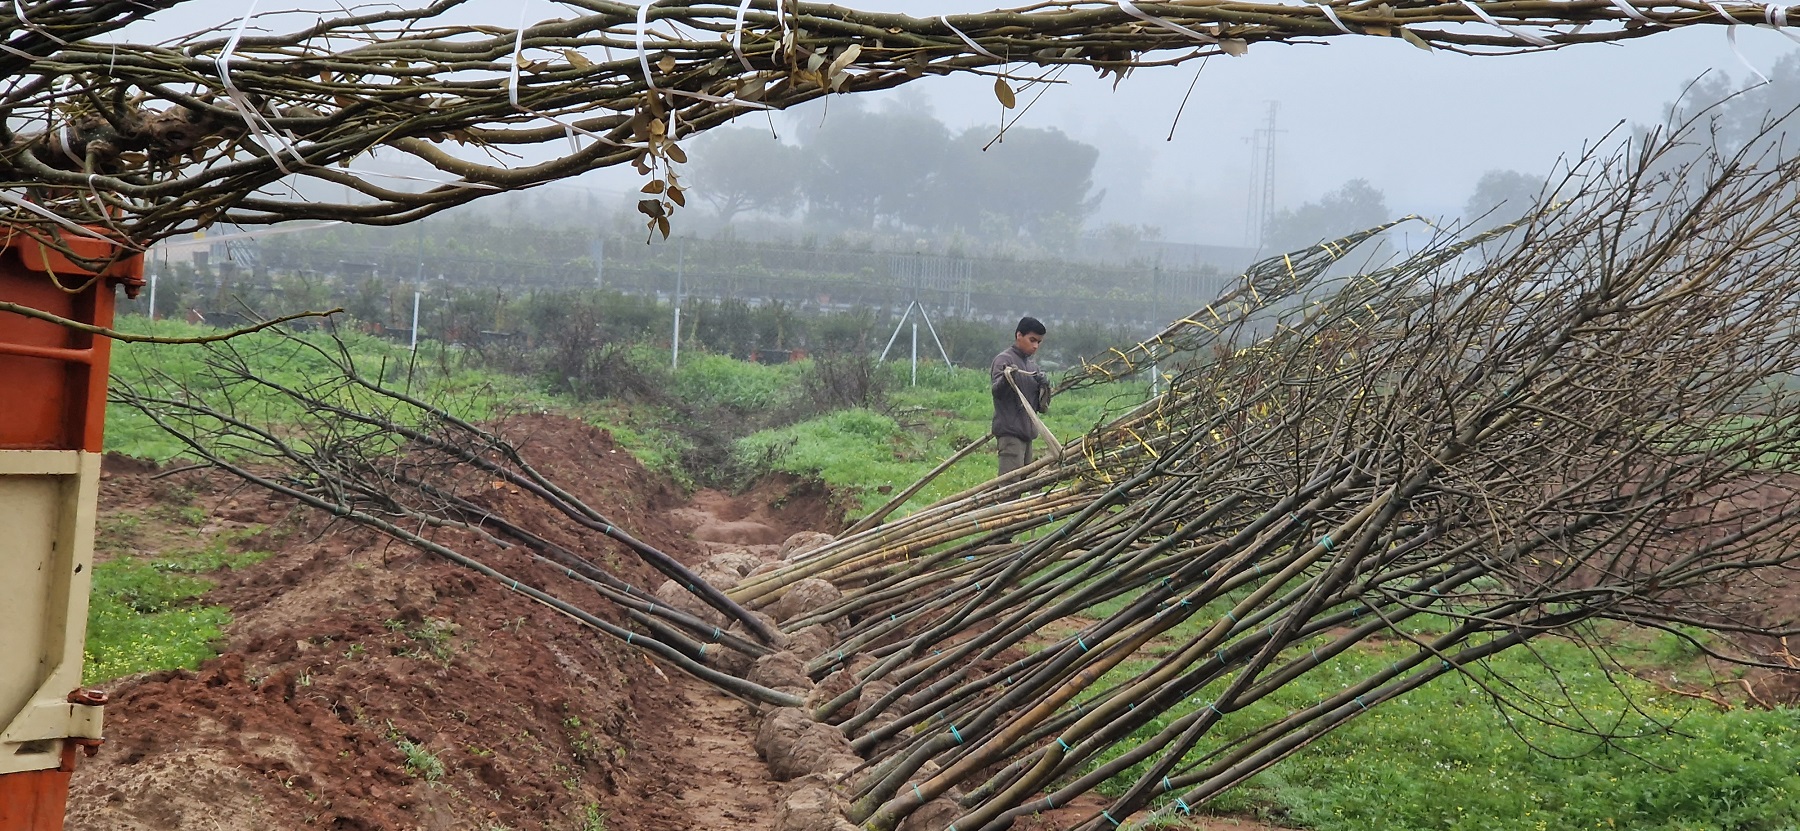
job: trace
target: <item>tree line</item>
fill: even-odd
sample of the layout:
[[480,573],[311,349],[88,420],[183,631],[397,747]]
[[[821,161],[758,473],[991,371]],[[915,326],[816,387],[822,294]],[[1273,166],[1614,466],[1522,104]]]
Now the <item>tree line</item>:
[[749,212],[802,219],[810,226],[833,229],[971,233],[1006,237],[1076,232],[1098,206],[1105,193],[1094,188],[1093,173],[1099,150],[1054,128],[1013,127],[1001,132],[986,126],[954,131],[923,106],[901,103],[873,109],[850,99],[835,103],[831,116],[783,137],[770,126],[735,126],[716,129],[695,142],[690,175],[694,193],[709,202],[724,223]]

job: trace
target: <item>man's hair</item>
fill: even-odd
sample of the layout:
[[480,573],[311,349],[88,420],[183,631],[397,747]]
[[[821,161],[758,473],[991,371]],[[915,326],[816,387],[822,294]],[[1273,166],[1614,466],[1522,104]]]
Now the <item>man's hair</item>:
[[1015,334],[1022,334],[1027,335],[1032,334],[1041,335],[1045,335],[1047,331],[1045,326],[1041,321],[1034,317],[1030,316],[1025,316],[1020,319],[1015,330]]

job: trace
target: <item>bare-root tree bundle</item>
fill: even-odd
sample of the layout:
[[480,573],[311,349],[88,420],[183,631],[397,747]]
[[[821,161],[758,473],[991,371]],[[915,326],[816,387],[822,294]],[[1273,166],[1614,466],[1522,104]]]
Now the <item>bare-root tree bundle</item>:
[[[192,456],[244,480],[351,523],[373,529],[482,575],[578,621],[747,699],[791,707],[799,699],[742,679],[749,662],[773,652],[780,635],[700,576],[545,476],[508,439],[463,419],[412,391],[408,366],[360,367],[338,337],[303,337],[281,329],[273,346],[250,338],[208,344],[199,374],[154,373],[139,385],[115,380],[112,398],[139,411],[186,444]],[[611,540],[669,579],[663,588],[638,586],[612,573],[595,542]],[[292,385],[268,376],[266,351],[292,355],[308,351],[337,373]],[[543,521],[524,523],[493,498],[499,491],[520,494],[548,508],[565,534],[552,535]],[[523,553],[529,571],[508,571],[498,554],[509,550]],[[626,626],[595,613],[596,602],[622,613]]]
[[[1095,362],[1084,375],[1115,373],[1133,357],[1186,348],[1194,359],[1163,395],[1024,471],[891,522],[845,536],[783,569],[736,584],[729,595],[753,609],[813,581],[829,581],[842,595],[783,627],[827,626],[837,643],[809,658],[812,677],[824,681],[811,715],[838,724],[867,762],[850,783],[853,821],[885,830],[934,803],[932,827],[999,830],[1020,816],[1058,807],[1116,777],[1124,792],[1081,826],[1089,831],[1188,812],[1358,715],[1445,675],[1466,674],[1516,711],[1586,730],[1577,720],[1477,672],[1485,658],[1543,637],[1607,622],[1765,636],[1793,631],[1758,602],[1769,581],[1782,581],[1796,556],[1792,464],[1800,447],[1800,402],[1793,393],[1800,258],[1782,229],[1800,194],[1800,162],[1711,156],[1681,166],[1682,141],[1671,138],[1574,167],[1554,205],[1492,240],[1441,240],[1396,265],[1342,282],[1335,293],[1289,304],[1258,336],[1227,339],[1230,317],[1206,308],[1151,342]],[[1375,636],[1407,645],[1403,656],[1344,687],[1273,716],[1255,705]],[[1747,641],[1737,660],[1768,660]],[[1244,299],[1226,309],[1275,308]],[[1428,614],[1442,625],[1408,626]]]
[[[784,108],[831,94],[888,88],[925,76],[973,72],[995,77],[995,95],[1009,108],[1057,83],[1071,66],[1121,78],[1135,68],[1172,65],[1211,55],[1353,35],[1397,38],[1420,48],[1496,54],[1629,39],[1691,25],[1786,24],[1777,6],[1662,0],[1395,0],[1319,3],[1226,2],[1134,3],[1123,0],[1061,0],[978,14],[921,18],[795,0],[570,2],[568,16],[539,22],[487,21],[467,0],[445,0],[416,8],[381,6],[253,11],[209,30],[162,43],[125,43],[133,24],[186,6],[179,0],[33,0],[0,7],[0,222],[62,246],[59,234],[99,233],[134,247],[220,222],[255,224],[310,218],[381,224],[404,223],[491,193],[526,188],[609,165],[632,164],[649,179],[640,208],[650,229],[667,235],[670,215],[687,201],[678,166],[687,158],[678,140],[755,110]],[[394,173],[396,160],[411,161],[414,172]]]
[[[658,565],[708,605],[676,604],[610,578],[575,546],[553,544],[480,500],[490,481],[504,481],[545,500],[589,535],[630,536],[535,472],[499,435],[456,419],[339,358],[346,377],[290,389],[260,378],[232,344],[210,347],[226,396],[189,395],[175,378],[118,394],[188,440],[197,454],[251,481],[446,556],[581,617],[594,618],[553,588],[524,584],[429,531],[448,526],[549,560],[570,580],[629,611],[628,625],[592,624],[727,689],[835,728],[863,761],[840,779],[853,822],[886,830],[917,814],[935,828],[997,829],[1116,780],[1124,791],[1082,827],[1096,830],[1190,811],[1359,715],[1446,675],[1465,675],[1518,714],[1586,730],[1574,717],[1481,669],[1485,659],[1546,636],[1587,634],[1614,625],[1704,629],[1739,638],[1730,660],[1772,663],[1754,639],[1793,631],[1758,602],[1763,587],[1787,580],[1800,501],[1789,500],[1800,433],[1792,384],[1800,362],[1800,257],[1784,230],[1800,199],[1800,161],[1695,153],[1680,132],[1572,165],[1552,199],[1523,221],[1473,238],[1445,234],[1394,264],[1345,278],[1331,274],[1368,233],[1256,265],[1237,290],[1145,342],[1097,355],[1064,384],[1102,383],[1155,359],[1172,377],[1167,391],[1021,470],[887,523],[865,523],[780,567],[712,589],[682,571]],[[1397,660],[1274,717],[1260,703],[1375,637],[1405,646]],[[289,397],[318,418],[273,432],[234,402],[231,384]],[[775,658],[778,643],[817,685],[810,696],[738,677],[748,662]],[[748,608],[773,614],[783,632],[767,639]]]

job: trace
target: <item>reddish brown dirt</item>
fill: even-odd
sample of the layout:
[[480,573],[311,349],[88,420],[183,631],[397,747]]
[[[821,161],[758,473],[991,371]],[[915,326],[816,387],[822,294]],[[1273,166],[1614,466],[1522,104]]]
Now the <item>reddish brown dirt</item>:
[[[221,655],[194,672],[159,673],[110,682],[105,750],[81,766],[72,789],[68,827],[75,830],[306,828],[634,831],[773,827],[778,787],[752,749],[753,722],[747,705],[470,571],[361,530],[333,525],[224,478],[188,472],[154,480],[147,466],[111,459],[103,486],[103,517],[134,516],[138,522],[101,522],[103,555],[156,550],[255,523],[272,529],[239,545],[274,550],[260,565],[219,573],[206,602],[229,606],[234,616]],[[503,427],[546,474],[641,538],[690,563],[720,544],[695,541],[691,534],[704,523],[755,523],[776,535],[825,526],[823,493],[791,481],[769,482],[744,498],[704,493],[697,512],[664,480],[644,470],[603,433],[563,419],[518,418]],[[502,488],[487,497],[578,550],[586,551],[626,579],[653,590],[663,579],[618,544],[572,535],[541,504]],[[522,580],[532,580],[605,617],[617,617],[603,602],[559,582],[524,557],[456,537],[458,545]],[[157,517],[187,519],[172,531],[143,529]]]
[[[99,556],[167,551],[237,532],[239,549],[273,550],[273,556],[253,566],[211,575],[219,584],[205,599],[234,613],[220,656],[194,671],[158,673],[108,682],[107,745],[75,774],[68,821],[70,831],[262,831],[273,828],[517,831],[663,831],[667,829],[774,829],[782,790],[752,748],[756,723],[747,705],[472,572],[361,529],[341,525],[226,477],[194,472],[167,474],[132,460],[109,459],[103,485]],[[521,417],[500,426],[549,477],[641,538],[691,565],[730,547],[767,553],[796,530],[839,528],[829,495],[816,485],[773,477],[740,497],[706,490],[685,498],[664,479],[643,469],[602,431],[554,417]],[[639,585],[652,590],[664,579],[619,544],[575,533],[532,497],[502,487],[487,489],[483,501]],[[455,533],[435,536],[616,622],[610,606],[569,586],[551,569]],[[1070,827],[1105,805],[1092,795],[1066,809],[1024,819],[1019,827],[1035,831]],[[1273,827],[1231,818],[1195,818],[1187,827],[1212,831],[1268,831]]]
[[[152,465],[108,459],[97,555],[155,553],[237,532],[238,546],[275,552],[258,565],[212,575],[219,585],[204,599],[234,612],[220,656],[193,672],[158,673],[110,682],[105,749],[80,767],[70,796],[70,831],[260,831],[291,828],[513,831],[662,831],[666,829],[774,829],[781,789],[752,749],[755,722],[747,705],[472,572],[359,529],[342,527],[233,480],[195,472],[160,475]],[[774,477],[742,496],[705,491],[686,497],[617,448],[606,433],[555,417],[518,417],[500,426],[549,477],[635,534],[691,565],[730,547],[764,552],[800,529],[836,530],[839,520],[821,487]],[[503,486],[484,493],[484,501],[650,590],[663,578],[612,541],[574,533],[542,504]],[[455,534],[443,536],[492,564],[616,621],[607,604],[557,581],[556,571]],[[1689,694],[1765,703],[1800,699],[1793,673],[1753,673],[1736,689],[1689,689]],[[1090,794],[1071,806],[1020,820],[1024,831],[1070,828],[1106,805]],[[1767,509],[1800,491],[1798,478],[1732,497],[1731,510]],[[1274,828],[1243,817],[1194,817],[1185,826],[1203,831],[1270,831]],[[1784,582],[1761,594],[1766,613],[1791,614],[1800,595]],[[1759,657],[1787,657],[1786,643],[1763,643]]]

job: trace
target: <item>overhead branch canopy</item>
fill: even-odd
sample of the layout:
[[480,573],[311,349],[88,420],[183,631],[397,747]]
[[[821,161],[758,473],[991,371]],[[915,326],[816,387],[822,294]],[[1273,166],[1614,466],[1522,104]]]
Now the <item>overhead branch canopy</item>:
[[[830,94],[881,89],[933,74],[990,73],[1002,102],[1077,65],[1120,78],[1138,67],[1171,65],[1268,43],[1295,43],[1351,35],[1401,38],[1417,47],[1504,54],[1629,39],[1688,25],[1786,22],[1781,9],[1759,5],[1617,0],[1283,3],[1069,0],[969,15],[923,18],[788,0],[624,3],[583,0],[567,3],[573,14],[516,29],[463,22],[477,13],[462,0],[444,0],[422,8],[268,12],[159,45],[116,42],[128,25],[181,4],[180,0],[41,0],[0,5],[0,72],[6,79],[0,105],[0,205],[9,228],[93,225],[140,245],[222,221],[253,224],[308,218],[397,225],[494,192],[524,188],[612,165],[633,164],[654,182],[640,210],[666,233],[669,214],[686,202],[675,166],[686,158],[677,140],[755,109],[788,107]],[[379,148],[422,162],[417,175],[370,171],[369,155]]]

